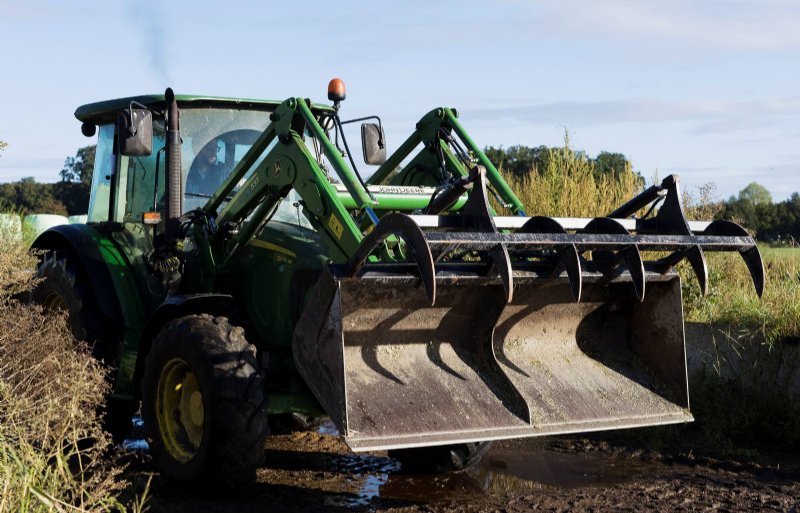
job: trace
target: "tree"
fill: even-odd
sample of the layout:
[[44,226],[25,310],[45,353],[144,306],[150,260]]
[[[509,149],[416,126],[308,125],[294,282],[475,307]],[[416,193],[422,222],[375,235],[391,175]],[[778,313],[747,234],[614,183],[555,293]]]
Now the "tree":
[[0,204],[7,205],[24,214],[40,213],[67,214],[67,210],[64,205],[54,194],[54,184],[37,184],[34,178],[28,177],[17,182],[0,184]]
[[92,145],[78,149],[75,157],[67,157],[63,168],[59,173],[63,182],[78,182],[89,188],[91,183],[92,173],[94,166],[96,146]]
[[595,178],[607,175],[617,177],[629,172],[633,172],[631,163],[622,153],[602,151],[594,159],[587,156],[585,152],[572,149],[569,144],[569,134],[565,133],[564,147],[549,147],[542,145],[535,147],[529,147],[522,145],[515,145],[507,148],[499,147],[487,147],[484,151],[489,159],[499,168],[518,176],[536,172],[542,175],[553,169],[549,166],[556,152],[567,152],[570,156],[588,161],[593,165]]
[[729,219],[742,224],[754,232],[757,239],[771,242],[800,240],[800,194],[794,193],[787,200],[777,203],[772,203],[772,197],[768,190],[760,184],[754,182],[749,184],[735,196],[731,196],[718,217],[724,219]]
[[594,160],[595,168],[595,174],[599,176],[606,174],[614,176],[619,176],[623,173],[631,169],[631,164],[623,154],[619,153],[614,153],[603,151],[601,151]]
[[741,202],[748,203],[754,206],[770,204],[772,203],[772,197],[769,191],[762,185],[756,182],[752,182],[738,193],[738,200]]
[[545,167],[546,160],[550,149],[544,145],[533,148],[522,145],[515,145],[507,148],[499,147],[487,147],[484,151],[491,162],[505,171],[513,173],[516,175],[523,175],[533,172],[541,172]]
[[56,185],[54,194],[64,205],[70,215],[79,215],[87,212],[91,186],[92,174],[94,166],[96,146],[92,145],[78,149],[75,157],[67,157],[60,174],[62,181]]

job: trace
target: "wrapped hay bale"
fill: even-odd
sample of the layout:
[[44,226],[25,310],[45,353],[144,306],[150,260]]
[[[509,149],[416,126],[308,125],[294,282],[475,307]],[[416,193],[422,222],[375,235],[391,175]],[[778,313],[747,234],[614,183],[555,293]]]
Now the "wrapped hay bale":
[[69,224],[68,218],[64,216],[51,214],[33,214],[31,215],[25,216],[23,224],[25,231],[29,233],[32,237],[36,237],[48,229],[58,225]]

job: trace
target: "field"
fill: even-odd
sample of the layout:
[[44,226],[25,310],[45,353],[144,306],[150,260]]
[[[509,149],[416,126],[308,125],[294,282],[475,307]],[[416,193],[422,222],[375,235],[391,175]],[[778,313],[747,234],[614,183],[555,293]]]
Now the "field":
[[[688,268],[681,267],[688,343],[700,358],[689,378],[695,424],[588,436],[560,437],[498,443],[478,467],[468,472],[445,477],[403,475],[397,462],[380,453],[358,456],[349,452],[327,424],[314,430],[271,437],[267,447],[268,460],[256,483],[231,500],[177,489],[156,475],[146,453],[128,453],[112,447],[100,428],[99,406],[107,387],[105,374],[83,348],[76,348],[61,316],[44,317],[40,310],[15,300],[32,286],[33,262],[22,245],[3,242],[0,253],[0,513],[44,511],[276,511],[513,511],[583,509],[646,511],[714,509],[784,511],[799,507],[800,395],[800,249],[762,247],[768,281],[763,299],[756,299],[746,267],[738,255],[708,254],[711,290],[703,299]],[[629,171],[615,180],[597,178],[582,157],[565,150],[556,161],[558,169],[510,181],[532,213],[565,216],[595,216],[609,211],[641,189],[641,181]],[[688,198],[693,213],[707,214],[710,206]]]

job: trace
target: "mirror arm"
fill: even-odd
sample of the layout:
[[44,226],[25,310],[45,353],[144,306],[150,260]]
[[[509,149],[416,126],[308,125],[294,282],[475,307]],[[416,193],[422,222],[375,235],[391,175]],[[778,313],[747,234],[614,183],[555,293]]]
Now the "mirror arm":
[[380,148],[385,148],[385,142],[383,139],[384,134],[382,126],[381,119],[375,115],[363,117],[352,119],[344,121],[340,121],[339,124],[341,125],[359,122],[373,119],[377,120],[380,130],[379,139],[378,143]]

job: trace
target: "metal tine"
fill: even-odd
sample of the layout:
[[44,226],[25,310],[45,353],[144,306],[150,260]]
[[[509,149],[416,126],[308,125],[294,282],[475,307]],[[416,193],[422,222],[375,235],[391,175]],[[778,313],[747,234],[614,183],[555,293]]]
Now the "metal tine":
[[[763,261],[759,249],[755,243],[748,249],[738,250],[748,268],[758,297],[761,298],[765,287],[765,275]],[[709,235],[738,236],[750,236],[748,232],[742,226],[730,221],[718,220],[712,222],[702,234]]]
[[677,251],[657,261],[657,264],[663,267],[665,271],[681,262],[684,259],[688,260],[697,278],[701,291],[702,296],[707,296],[708,292],[708,272],[707,261],[699,244],[688,249]]
[[497,270],[503,284],[507,303],[511,303],[513,298],[514,288],[512,265],[508,251],[505,245],[499,244],[492,248],[489,252],[492,262]]
[[[637,222],[637,231],[653,230],[657,233],[693,236],[693,234],[685,215],[680,192],[680,181],[678,175],[668,175],[657,188],[663,196],[663,204],[653,219],[642,219]],[[690,248],[678,251],[658,261],[660,264],[672,267],[684,259],[688,260],[697,278],[703,297],[708,294],[708,274],[707,263],[702,249],[699,244]]]
[[[464,228],[475,232],[492,233],[498,233],[491,211],[487,194],[486,169],[481,165],[477,165],[470,171],[470,179],[473,183],[472,190],[463,209],[463,218]],[[489,256],[503,283],[507,303],[512,302],[514,287],[512,268],[508,251],[504,244],[499,244],[488,250]]]
[[432,255],[424,234],[420,227],[408,215],[400,213],[390,213],[382,218],[370,233],[365,237],[355,253],[348,262],[347,266],[351,277],[356,275],[363,267],[373,250],[389,236],[394,235],[398,236],[405,240],[411,250],[419,271],[419,274],[432,307],[436,299],[436,290],[435,269]]
[[689,262],[698,280],[702,296],[704,297],[708,295],[708,271],[707,262],[701,247],[698,245],[691,248],[685,252],[685,257]]
[[[580,261],[580,257],[575,244],[567,244],[557,249],[558,256],[567,273],[573,298],[576,302],[580,302],[582,290],[582,274]],[[554,219],[546,216],[533,216],[515,233],[547,233],[552,234],[556,233],[563,234],[567,233],[566,229]]]
[[[615,268],[620,257],[626,265],[630,274],[635,290],[637,297],[641,303],[644,301],[645,291],[645,282],[644,265],[639,250],[635,244],[623,245],[615,254],[609,251],[597,251],[593,252],[596,260],[609,266],[609,271]],[[600,217],[594,219],[588,223],[582,232],[592,234],[623,234],[628,235],[629,233],[619,222],[613,219]]]

